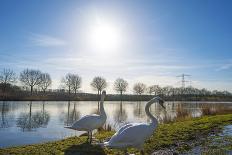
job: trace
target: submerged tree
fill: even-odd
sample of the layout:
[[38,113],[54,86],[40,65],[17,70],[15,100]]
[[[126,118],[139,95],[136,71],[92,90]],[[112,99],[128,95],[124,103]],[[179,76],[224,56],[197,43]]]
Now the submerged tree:
[[33,92],[33,90],[34,86],[38,86],[41,82],[41,73],[42,75],[41,71],[37,70],[29,69],[27,69],[23,70],[20,74],[20,80],[22,83],[24,85],[31,88],[30,89],[31,95]]
[[42,73],[41,76],[41,81],[38,85],[42,90],[44,93],[45,93],[47,89],[52,83],[52,81],[50,75],[47,73]]
[[114,83],[114,87],[115,91],[119,92],[121,96],[121,100],[122,99],[122,95],[124,91],[125,93],[128,87],[128,82],[125,80],[121,78],[120,78],[116,79],[116,81]]
[[9,69],[3,69],[2,73],[1,71],[0,74],[0,83],[2,84],[2,88],[3,94],[5,93],[7,85],[9,85],[15,82],[16,80],[16,75],[13,70]]

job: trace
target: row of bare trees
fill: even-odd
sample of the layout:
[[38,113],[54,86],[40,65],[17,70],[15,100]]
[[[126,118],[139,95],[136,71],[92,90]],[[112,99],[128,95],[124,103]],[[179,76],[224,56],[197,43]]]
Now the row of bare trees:
[[30,88],[31,95],[33,93],[33,89],[36,85],[37,86],[45,93],[48,88],[52,83],[52,81],[50,75],[47,73],[42,73],[41,71],[37,70],[30,69],[27,69],[23,70],[20,74],[19,80],[20,80],[23,85]]
[[[16,75],[14,71],[10,69],[3,69],[0,73],[0,86],[4,95],[7,87],[16,83],[18,78],[21,85],[26,88],[30,88],[30,93],[32,94],[35,87],[45,93],[47,89],[51,86],[52,80],[49,74],[41,72],[40,70],[28,69],[23,70],[18,77]],[[213,90],[215,91],[210,91],[206,89],[198,89],[193,87],[179,88],[175,88],[170,86],[162,87],[158,85],[152,85],[148,87],[143,83],[135,83],[133,86],[133,92],[138,95],[146,94],[153,95],[171,96],[178,95],[186,95],[190,94],[195,95],[201,95],[205,96],[210,95],[231,95],[231,93],[227,91],[221,91]],[[82,78],[78,74],[74,74],[68,73],[61,79],[62,88],[68,91],[69,96],[72,92],[76,95],[81,87],[82,82]],[[98,95],[101,94],[102,90],[108,86],[107,82],[105,78],[100,76],[95,76],[90,84],[92,88],[96,91]],[[121,78],[117,78],[115,81],[113,86],[115,91],[118,92],[122,96],[128,89],[128,85],[129,85],[127,81]]]

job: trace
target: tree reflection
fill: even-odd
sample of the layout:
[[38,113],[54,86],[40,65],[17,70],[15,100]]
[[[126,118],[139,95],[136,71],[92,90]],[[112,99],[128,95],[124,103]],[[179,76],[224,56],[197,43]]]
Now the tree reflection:
[[50,119],[50,115],[49,114],[45,109],[45,102],[43,102],[42,111],[41,113],[37,112],[33,115],[37,120],[35,121],[39,123],[37,124],[40,124],[40,127],[46,127],[47,126]]
[[115,122],[116,124],[120,124],[125,122],[127,118],[128,117],[125,109],[123,109],[122,102],[121,100],[120,105],[120,107],[119,108],[115,110],[114,117]]
[[145,112],[143,108],[142,107],[141,102],[137,102],[137,103],[134,109],[134,114],[136,117],[143,118],[145,116]]
[[9,109],[9,104],[7,104],[4,100],[3,102],[0,106],[1,112],[1,121],[0,128],[8,128],[9,127],[9,123],[7,119],[7,113],[9,112],[10,108]]
[[68,110],[66,114],[65,115],[64,120],[64,124],[68,126],[73,124],[74,122],[80,118],[80,113],[77,109],[76,107],[76,103],[73,104],[73,108],[71,108],[70,101],[68,101]]
[[45,103],[43,103],[43,107],[41,112],[34,112],[36,113],[32,114],[32,100],[29,105],[29,113],[21,113],[17,121],[17,126],[23,130],[24,131],[31,131],[37,128],[42,127],[46,127],[50,119],[50,116],[48,112],[46,111],[45,110]]

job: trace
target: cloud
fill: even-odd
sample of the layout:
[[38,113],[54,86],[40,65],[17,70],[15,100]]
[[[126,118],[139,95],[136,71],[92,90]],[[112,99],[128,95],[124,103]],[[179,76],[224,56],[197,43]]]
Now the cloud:
[[221,80],[214,79],[210,80],[197,80],[193,81],[193,86],[199,88],[206,88],[210,90],[218,90],[222,91],[226,90],[232,92],[231,84],[231,80]]
[[232,62],[228,63],[222,65],[218,68],[215,70],[218,71],[227,70],[232,68]]
[[67,42],[59,38],[47,35],[41,34],[37,34],[33,33],[33,35],[32,33],[29,39],[33,45],[38,46],[46,47],[57,46],[63,46],[67,44]]

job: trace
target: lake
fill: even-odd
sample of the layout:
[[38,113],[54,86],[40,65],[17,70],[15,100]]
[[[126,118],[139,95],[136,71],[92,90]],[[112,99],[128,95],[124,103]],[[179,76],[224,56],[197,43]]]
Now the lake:
[[[69,129],[65,129],[64,127],[72,124],[76,120],[85,115],[95,113],[98,111],[98,102],[94,101],[61,101],[63,102],[51,101],[46,102],[38,101],[0,101],[0,147],[7,147],[38,143],[57,140],[72,136],[78,136],[85,132],[74,131]],[[107,101],[104,104],[107,115],[106,127],[110,127],[114,129],[117,129],[124,124],[130,122],[145,122],[149,121],[145,113],[144,109],[146,102],[129,102]],[[227,109],[232,109],[232,102],[165,102],[166,111],[157,104],[153,104],[149,110],[161,121],[167,118],[171,120],[178,116],[178,111],[180,108],[193,117],[198,117],[202,115],[202,109],[206,106],[212,110],[219,109],[223,107]]]

